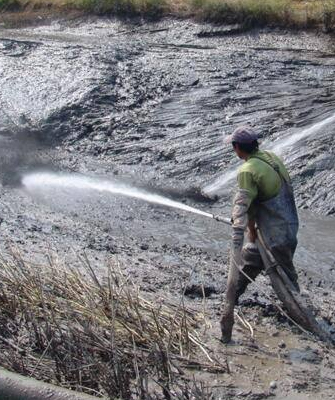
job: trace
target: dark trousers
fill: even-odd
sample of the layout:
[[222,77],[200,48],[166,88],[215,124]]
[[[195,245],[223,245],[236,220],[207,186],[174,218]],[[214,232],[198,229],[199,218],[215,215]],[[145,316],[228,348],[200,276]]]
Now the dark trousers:
[[[252,247],[251,249],[248,245],[243,248],[242,252],[243,268],[243,272],[247,275],[254,281],[260,273],[265,270],[264,264],[261,257],[257,247]],[[297,281],[298,277],[293,264],[292,259],[293,255],[291,249],[284,248],[286,249],[276,249],[272,252],[277,260],[276,253],[280,252],[279,253],[282,261],[280,264],[298,291],[300,291],[299,286]],[[236,303],[239,298],[245,291],[250,281],[243,273],[239,273],[236,295]],[[285,259],[285,265],[283,260]]]
[[[231,339],[232,331],[234,323],[234,307],[238,301],[239,297],[244,293],[250,281],[249,276],[253,281],[257,277],[259,273],[265,269],[262,259],[257,247],[255,246],[246,245],[242,251],[243,272],[248,276],[246,276],[235,268],[229,270],[229,274],[225,302],[222,313],[221,324],[221,330],[222,334],[221,341],[227,344]],[[273,255],[278,263],[283,269],[297,290],[300,291],[297,281],[297,275],[292,260],[295,248],[291,247],[283,247],[274,249]],[[280,264],[278,259],[281,259]]]

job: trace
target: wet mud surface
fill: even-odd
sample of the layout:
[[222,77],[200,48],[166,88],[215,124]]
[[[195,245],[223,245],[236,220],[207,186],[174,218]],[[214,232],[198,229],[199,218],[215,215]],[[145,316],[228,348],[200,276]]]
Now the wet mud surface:
[[202,311],[205,292],[208,326],[204,335],[217,356],[227,360],[231,373],[215,376],[194,371],[197,379],[213,383],[218,396],[223,393],[233,398],[259,399],[273,396],[278,399],[333,398],[335,352],[302,335],[279,314],[263,292],[275,299],[266,277],[259,278],[257,287],[251,286],[241,301],[241,310],[256,332],[253,340],[238,322],[235,331],[236,344],[225,347],[219,343],[219,315],[226,282],[230,232],[226,226],[211,219],[124,197],[90,191],[46,188],[27,190],[20,185],[22,176],[36,170],[75,172],[136,185],[212,213],[229,216],[231,199],[234,189],[234,171],[238,163],[230,148],[223,144],[223,136],[240,123],[252,123],[263,137],[263,147],[277,150],[287,163],[292,178],[301,217],[299,245],[295,259],[303,292],[308,297],[325,324],[334,323],[335,252],[334,248],[335,178],[334,130],[335,116],[335,46],[330,36],[266,30],[240,34],[220,35],[220,28],[179,21],[166,21],[154,24],[137,25],[105,20],[77,20],[73,22],[59,21],[47,26],[0,30],[0,186],[1,248],[4,253],[17,246],[25,257],[38,263],[45,263],[48,253],[80,268],[80,258],[85,252],[98,272],[109,258],[114,258],[143,290],[176,297],[186,288],[185,297],[187,305]]

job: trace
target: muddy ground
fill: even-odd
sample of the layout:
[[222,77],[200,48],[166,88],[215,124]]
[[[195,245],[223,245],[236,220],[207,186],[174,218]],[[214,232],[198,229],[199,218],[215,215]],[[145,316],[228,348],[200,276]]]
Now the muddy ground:
[[223,346],[219,341],[219,312],[225,289],[230,232],[226,226],[206,218],[156,205],[100,192],[41,187],[37,190],[21,187],[22,177],[36,170],[75,172],[135,185],[216,214],[229,215],[235,180],[227,179],[238,164],[230,148],[223,144],[223,136],[240,123],[251,123],[263,137],[263,147],[276,149],[285,159],[291,174],[301,217],[301,226],[296,261],[303,293],[310,298],[320,319],[326,324],[334,323],[335,252],[334,248],[335,178],[334,132],[335,112],[335,46],[333,38],[322,34],[268,29],[239,33],[232,27],[216,27],[185,21],[167,20],[157,23],[128,23],[105,19],[75,19],[38,26],[0,30],[0,171],[2,182],[0,190],[1,239],[0,248],[5,253],[16,245],[28,260],[43,264],[50,253],[71,264],[80,266],[79,256],[85,253],[102,276],[106,261],[113,257],[143,290],[170,297],[180,296],[185,286],[189,287],[186,298],[187,305],[199,311],[203,311],[204,301],[197,288],[203,284],[207,297],[205,302],[208,325],[203,335],[216,356],[228,362],[230,373],[218,375],[194,371],[197,379],[212,387],[216,397],[259,399],[272,396],[277,399],[334,399],[334,379],[335,352],[301,334],[282,317],[259,287],[274,299],[266,277],[259,277],[257,287],[251,285],[241,301],[242,311],[255,330],[255,339],[237,323],[234,333],[235,345]]

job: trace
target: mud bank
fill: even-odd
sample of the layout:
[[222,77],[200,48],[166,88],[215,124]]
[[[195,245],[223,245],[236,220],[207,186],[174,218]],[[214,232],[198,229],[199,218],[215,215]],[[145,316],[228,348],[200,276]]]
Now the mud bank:
[[[129,183],[155,191],[212,213],[229,215],[234,179],[217,179],[235,169],[236,161],[229,148],[223,146],[221,138],[239,124],[249,122],[262,134],[265,147],[277,146],[281,138],[286,144],[281,150],[290,170],[301,215],[300,241],[296,262],[303,288],[326,323],[334,323],[335,253],[333,247],[335,200],[334,125],[331,121],[335,113],[334,80],[335,50],[330,38],[307,33],[262,30],[244,34],[222,34],[228,29],[171,20],[149,25],[135,25],[102,19],[93,21],[55,22],[51,25],[0,31],[0,170],[2,181],[0,200],[2,251],[7,252],[15,244],[27,258],[42,262],[50,251],[73,265],[79,265],[78,255],[86,253],[98,272],[109,257],[114,257],[144,290],[176,296],[187,285],[196,288],[203,284],[209,297],[206,302],[209,320],[213,327],[207,330],[208,342],[231,363],[231,374],[215,378],[230,396],[252,399],[278,395],[332,398],[335,381],[330,372],[334,365],[334,355],[318,344],[300,335],[285,321],[257,288],[251,286],[242,301],[242,309],[255,328],[255,340],[237,325],[236,337],[241,343],[227,349],[213,339],[219,337],[217,321],[226,279],[229,230],[215,221],[131,199],[87,191],[42,189],[27,193],[20,185],[22,175],[38,170],[76,172]],[[197,193],[216,184],[217,201],[200,202]],[[204,303],[193,289],[185,300],[200,310]],[[266,277],[261,277],[258,284],[272,297]],[[210,375],[196,374],[198,380],[213,381]],[[268,388],[274,379],[279,390]],[[306,133],[298,141],[300,131]]]

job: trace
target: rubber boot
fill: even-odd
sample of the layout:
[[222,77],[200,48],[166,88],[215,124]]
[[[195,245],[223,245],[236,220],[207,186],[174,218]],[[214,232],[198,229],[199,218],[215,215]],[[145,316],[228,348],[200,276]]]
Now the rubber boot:
[[229,310],[225,311],[225,309],[222,314],[222,317],[220,322],[221,328],[221,342],[225,344],[229,343],[231,341],[233,325],[234,325],[234,309],[232,312]]
[[[221,340],[224,343],[228,343],[231,341],[233,325],[234,325],[234,308],[237,303],[239,296],[244,293],[245,290],[250,281],[242,274],[240,272],[238,268],[231,264],[230,266],[227,285],[225,304],[223,308],[222,317],[220,322],[222,335]],[[252,279],[256,278],[263,268],[263,264],[256,245],[249,244],[244,247],[242,251],[243,258],[242,256],[240,263],[245,265],[243,269]]]
[[234,309],[236,302],[237,287],[239,275],[239,270],[231,263],[229,270],[227,286],[224,307],[223,306],[222,317],[220,322],[221,328],[221,334],[222,332],[221,341],[224,343],[228,343],[231,339],[232,335],[232,331],[234,323]]

